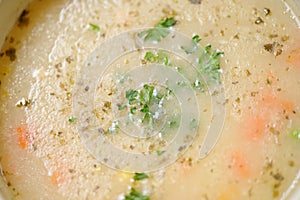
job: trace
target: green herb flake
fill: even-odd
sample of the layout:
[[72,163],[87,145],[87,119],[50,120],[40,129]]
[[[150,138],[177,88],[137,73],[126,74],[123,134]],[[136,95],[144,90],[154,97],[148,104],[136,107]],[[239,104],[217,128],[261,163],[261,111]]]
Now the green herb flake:
[[219,57],[225,53],[219,51],[215,51],[211,52],[212,47],[211,45],[207,45],[205,48],[205,49],[204,53],[199,56],[199,62],[198,60],[199,65],[199,69],[205,74],[208,76],[209,80],[215,82],[219,84],[221,83],[221,78],[220,73],[221,75],[221,70],[220,66]]
[[172,128],[178,127],[177,126],[177,122],[175,121],[170,121],[169,123],[169,127]]
[[290,135],[294,138],[300,140],[300,129],[294,129],[290,131]]
[[164,153],[166,152],[162,150],[157,150],[156,152],[158,156],[160,156]]
[[197,128],[198,127],[197,120],[196,119],[192,119],[190,122],[190,125],[189,126],[191,130],[193,130]]
[[118,110],[124,110],[127,106],[128,105],[118,105]]
[[205,90],[205,86],[202,82],[197,79],[193,82],[192,86],[194,89],[198,89],[200,92],[204,92]]
[[134,177],[132,178],[136,181],[137,181],[149,178],[149,176],[145,173],[135,173]]
[[176,23],[176,19],[175,21],[174,17],[170,17],[172,18],[166,18],[159,22],[155,27],[145,31],[143,31],[137,35],[141,38],[144,38],[144,41],[154,41],[158,42],[162,40],[160,39],[167,37],[170,31],[169,32],[168,28],[174,26]]
[[138,91],[130,89],[128,91],[127,89],[125,96],[129,101],[129,105],[132,105],[133,103],[136,99],[138,95]]
[[89,24],[90,26],[93,31],[98,31],[96,32],[100,31],[100,27],[97,25],[90,23]]
[[195,35],[194,37],[193,35],[192,41],[193,39],[194,43],[198,44],[201,40],[202,39],[198,36],[200,35]]
[[150,200],[149,196],[145,195],[144,195],[140,193],[136,190],[133,188],[131,188],[131,190],[129,194],[127,195],[125,195],[125,200]]
[[148,61],[152,63],[156,62],[156,55],[151,52],[146,52],[145,57],[144,55],[144,60]]
[[174,26],[176,23],[176,19],[175,21],[174,17],[170,17],[172,18],[166,18],[158,23],[156,26],[157,27],[164,28],[168,28]]
[[76,118],[72,116],[68,119],[68,122],[73,123],[77,121],[77,118]]
[[168,66],[170,65],[170,61],[168,55],[162,51],[158,51],[157,54],[155,51],[154,53],[150,52],[146,52],[145,57],[144,55],[144,60],[151,63],[155,63],[162,64]]
[[132,107],[130,110],[131,115],[132,114],[135,114],[137,109],[136,107]]
[[[155,120],[155,112],[151,110],[152,108],[157,106],[163,104],[164,97],[168,95],[169,91],[167,90],[166,94],[161,94],[155,87],[151,85],[146,84],[139,90],[134,90],[130,89],[125,92],[125,96],[128,101],[126,105],[128,109],[128,114],[131,115],[135,114],[139,112],[140,119],[143,124],[147,124],[151,126],[153,126],[153,124]],[[155,106],[152,105],[157,105]]]
[[196,36],[193,36],[191,41],[189,45],[185,46],[181,46],[181,49],[185,51],[186,54],[192,54],[197,48],[198,43],[202,40],[200,39],[199,35],[194,35]]

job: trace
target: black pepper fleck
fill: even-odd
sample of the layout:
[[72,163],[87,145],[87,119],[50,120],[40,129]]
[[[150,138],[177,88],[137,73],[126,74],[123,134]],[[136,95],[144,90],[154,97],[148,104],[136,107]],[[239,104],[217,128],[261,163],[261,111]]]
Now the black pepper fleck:
[[71,57],[73,56],[69,56],[66,58],[66,62],[69,64],[73,61],[75,60]]
[[15,61],[17,57],[16,56],[16,49],[12,47],[10,48],[5,51],[5,55],[9,57],[10,61]]
[[21,14],[18,20],[18,27],[22,28],[23,27],[28,26],[29,22],[29,16],[28,18],[29,11],[25,9]]
[[239,39],[239,35],[238,34],[234,35],[233,39],[234,38],[235,39]]
[[284,178],[281,174],[277,172],[276,174],[272,174],[273,178],[278,181],[283,181],[284,179]]
[[202,0],[188,0],[191,2],[189,3],[196,4],[201,4]]

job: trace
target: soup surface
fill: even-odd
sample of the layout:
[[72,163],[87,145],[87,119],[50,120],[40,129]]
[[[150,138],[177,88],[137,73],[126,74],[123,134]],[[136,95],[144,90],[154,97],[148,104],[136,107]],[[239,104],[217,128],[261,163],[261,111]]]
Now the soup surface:
[[[277,0],[254,0],[250,1],[234,0],[199,0],[133,1],[129,0],[99,1],[81,1],[35,0],[24,10],[5,42],[0,54],[0,158],[3,174],[13,199],[157,199],[161,200],[186,199],[220,200],[235,199],[280,199],[285,197],[300,168],[300,33],[299,26],[284,2]],[[95,105],[91,111],[100,127],[97,131],[113,145],[128,153],[153,153],[162,158],[167,154],[163,149],[173,142],[173,130],[177,130],[179,125],[186,131],[196,130],[194,139],[179,147],[178,151],[185,150],[179,155],[170,153],[171,161],[157,169],[148,168],[152,163],[148,160],[144,166],[145,171],[122,166],[122,153],[117,158],[113,155],[100,159],[109,149],[103,149],[101,154],[92,147],[102,148],[96,141],[85,142],[84,133],[85,123],[92,123],[76,113],[85,114],[76,108],[80,80],[86,81],[91,77],[82,75],[87,71],[92,76],[94,71],[89,71],[87,60],[93,62],[93,56],[105,59],[105,55],[113,55],[119,35],[142,27],[147,37],[152,30],[157,44],[168,39],[168,34],[180,33],[183,38],[191,38],[191,42],[181,48],[189,55],[194,53],[194,48],[202,46],[201,51],[217,70],[203,71],[205,77],[212,78],[212,82],[203,87],[198,79],[189,87],[185,86],[184,77],[193,78],[195,74],[188,61],[171,52],[145,48],[122,55],[112,61],[94,86],[84,85],[84,90],[94,92],[93,101],[84,103]],[[210,130],[215,117],[212,102],[217,93],[211,92],[212,85],[220,86],[225,98],[218,103],[224,115],[224,122],[218,121],[212,125],[222,128],[221,135],[213,149],[203,158],[199,156],[206,134]],[[176,78],[178,91],[185,87],[193,90],[197,104],[187,103],[182,106],[181,93],[169,89],[167,84],[150,84],[147,78],[161,74],[166,77],[173,72],[181,75]],[[131,71],[126,75],[146,80],[135,88],[123,82],[122,73],[124,69]],[[133,125],[114,120],[114,112],[130,118]],[[123,128],[136,139],[130,140],[117,130]],[[93,50],[110,40],[108,50]],[[157,132],[158,143],[146,139]],[[185,115],[195,125],[182,122]],[[144,71],[133,71],[134,66],[140,66]],[[160,32],[153,26],[167,28]],[[154,127],[162,127],[160,133]],[[195,119],[191,113],[197,113]],[[182,94],[185,98],[189,93]]]

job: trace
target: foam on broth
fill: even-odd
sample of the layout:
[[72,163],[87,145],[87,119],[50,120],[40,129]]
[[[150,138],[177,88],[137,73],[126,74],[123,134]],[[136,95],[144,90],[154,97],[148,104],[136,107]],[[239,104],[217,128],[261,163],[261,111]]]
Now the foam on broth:
[[[1,100],[0,137],[0,158],[3,171],[13,199],[121,199],[130,192],[129,185],[155,199],[279,199],[289,187],[300,168],[300,140],[291,136],[290,131],[300,129],[300,95],[298,91],[300,86],[300,35],[299,28],[282,2],[273,0],[259,1],[233,1],[227,0],[203,1],[199,4],[191,4],[198,1],[171,0],[163,2],[157,1],[35,1],[29,5],[22,17],[8,36],[1,52],[0,63],[0,96]],[[77,74],[89,54],[106,39],[134,28],[148,27],[153,26],[163,18],[173,16],[178,22],[173,29],[190,37],[197,33],[202,39],[200,43],[204,46],[209,43],[214,47],[224,51],[225,55],[221,60],[226,98],[226,120],[220,140],[211,154],[202,160],[198,159],[200,143],[196,140],[190,149],[172,165],[157,172],[149,174],[150,178],[137,183],[132,182],[133,175],[110,169],[93,158],[81,143],[75,124],[68,121],[72,111],[72,93]],[[90,23],[98,25],[101,31],[91,30]],[[16,103],[23,98],[26,106],[17,107]]]

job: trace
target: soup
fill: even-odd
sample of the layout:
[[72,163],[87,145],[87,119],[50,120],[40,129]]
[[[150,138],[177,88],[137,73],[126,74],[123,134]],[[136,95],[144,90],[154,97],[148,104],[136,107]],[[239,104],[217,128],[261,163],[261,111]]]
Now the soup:
[[[0,96],[1,100],[0,137],[0,159],[3,175],[12,199],[219,199],[284,199],[299,175],[300,161],[300,94],[297,90],[300,86],[300,33],[296,18],[283,1],[253,1],[223,0],[207,1],[203,0],[127,1],[33,1],[22,13],[6,40],[0,54]],[[130,46],[133,36],[139,38],[142,45],[135,43],[130,52],[126,45]],[[191,60],[194,53],[200,68],[195,68]],[[144,158],[156,158],[133,161],[138,155]],[[98,71],[106,59],[106,69]],[[168,150],[174,143],[176,151]]]

